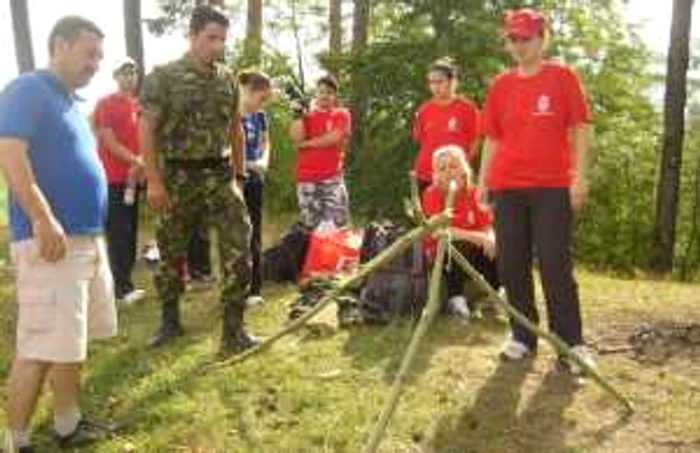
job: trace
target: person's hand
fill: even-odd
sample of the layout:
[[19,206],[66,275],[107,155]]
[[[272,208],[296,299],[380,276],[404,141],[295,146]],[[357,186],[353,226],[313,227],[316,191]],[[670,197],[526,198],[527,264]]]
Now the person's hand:
[[148,181],[147,192],[149,205],[152,210],[156,212],[162,212],[167,208],[170,202],[168,192],[160,179],[153,179]]
[[493,260],[496,258],[496,248],[495,241],[491,238],[490,237],[483,240],[482,244],[482,248],[484,253],[488,259]]
[[67,240],[66,235],[61,225],[53,215],[50,215],[45,218],[35,221],[33,225],[33,230],[35,237],[39,244],[39,252],[42,259],[51,263],[56,262],[64,258],[67,250]]
[[588,184],[585,178],[575,177],[569,190],[571,206],[574,212],[578,213],[582,210],[586,203],[588,199]]
[[143,167],[137,166],[133,166],[129,168],[128,176],[128,180],[131,181],[135,181],[139,183],[145,182],[144,181],[145,177],[145,168]]
[[132,162],[132,168],[136,167],[137,168],[144,169],[145,167],[145,162],[144,157],[136,155],[138,156],[134,156],[134,158]]
[[262,161],[258,160],[247,163],[247,169],[252,172],[260,176],[263,176],[267,171],[267,167]]

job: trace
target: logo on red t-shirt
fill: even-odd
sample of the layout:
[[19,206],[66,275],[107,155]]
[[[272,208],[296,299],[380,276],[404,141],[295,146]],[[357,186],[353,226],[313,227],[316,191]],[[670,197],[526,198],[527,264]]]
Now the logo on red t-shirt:
[[452,116],[449,120],[448,125],[448,130],[451,132],[457,131],[458,129],[458,122],[457,118],[453,117]]
[[552,115],[553,113],[551,107],[551,98],[546,94],[541,94],[538,98],[535,113],[535,115]]

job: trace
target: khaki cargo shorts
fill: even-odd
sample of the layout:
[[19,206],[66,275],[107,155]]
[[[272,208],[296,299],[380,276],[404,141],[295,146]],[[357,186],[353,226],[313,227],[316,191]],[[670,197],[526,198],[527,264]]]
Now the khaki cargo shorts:
[[77,363],[86,360],[88,339],[99,339],[115,336],[117,331],[117,318],[112,277],[104,238],[93,236],[75,236],[68,238],[68,246],[65,259],[55,263],[48,263],[39,256],[38,245],[32,240],[14,243],[11,247],[12,260],[16,273],[16,286],[18,306],[16,352],[19,358],[56,363]]

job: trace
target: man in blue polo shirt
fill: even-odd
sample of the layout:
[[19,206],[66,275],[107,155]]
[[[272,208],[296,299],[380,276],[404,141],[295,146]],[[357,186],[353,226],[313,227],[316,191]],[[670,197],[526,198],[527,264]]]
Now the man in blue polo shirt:
[[103,234],[107,202],[106,178],[98,157],[95,140],[87,119],[77,108],[75,90],[88,84],[98,68],[103,55],[103,33],[93,22],[72,15],[58,21],[51,32],[49,40],[50,68],[23,75],[11,82],[0,95],[0,164],[11,191],[10,215],[13,262],[17,273],[16,278],[18,310],[16,350],[9,381],[7,451],[32,452],[29,436],[29,424],[43,383],[49,375],[54,397],[54,427],[56,440],[61,447],[81,445],[99,438],[104,431],[81,416],[78,403],[80,365],[86,358],[88,338],[106,338],[116,334],[116,316],[112,282]]

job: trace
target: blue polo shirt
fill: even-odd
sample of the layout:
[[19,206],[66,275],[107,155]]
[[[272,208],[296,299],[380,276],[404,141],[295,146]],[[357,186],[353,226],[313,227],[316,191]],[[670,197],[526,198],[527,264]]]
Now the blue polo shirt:
[[[97,235],[103,232],[107,206],[107,181],[99,159],[95,139],[88,120],[78,109],[76,99],[52,72],[43,70],[20,76],[9,84],[0,95],[0,137],[20,139],[28,143],[28,155],[37,183],[67,235]],[[21,241],[33,237],[32,222],[10,193],[10,221],[13,241]]]

